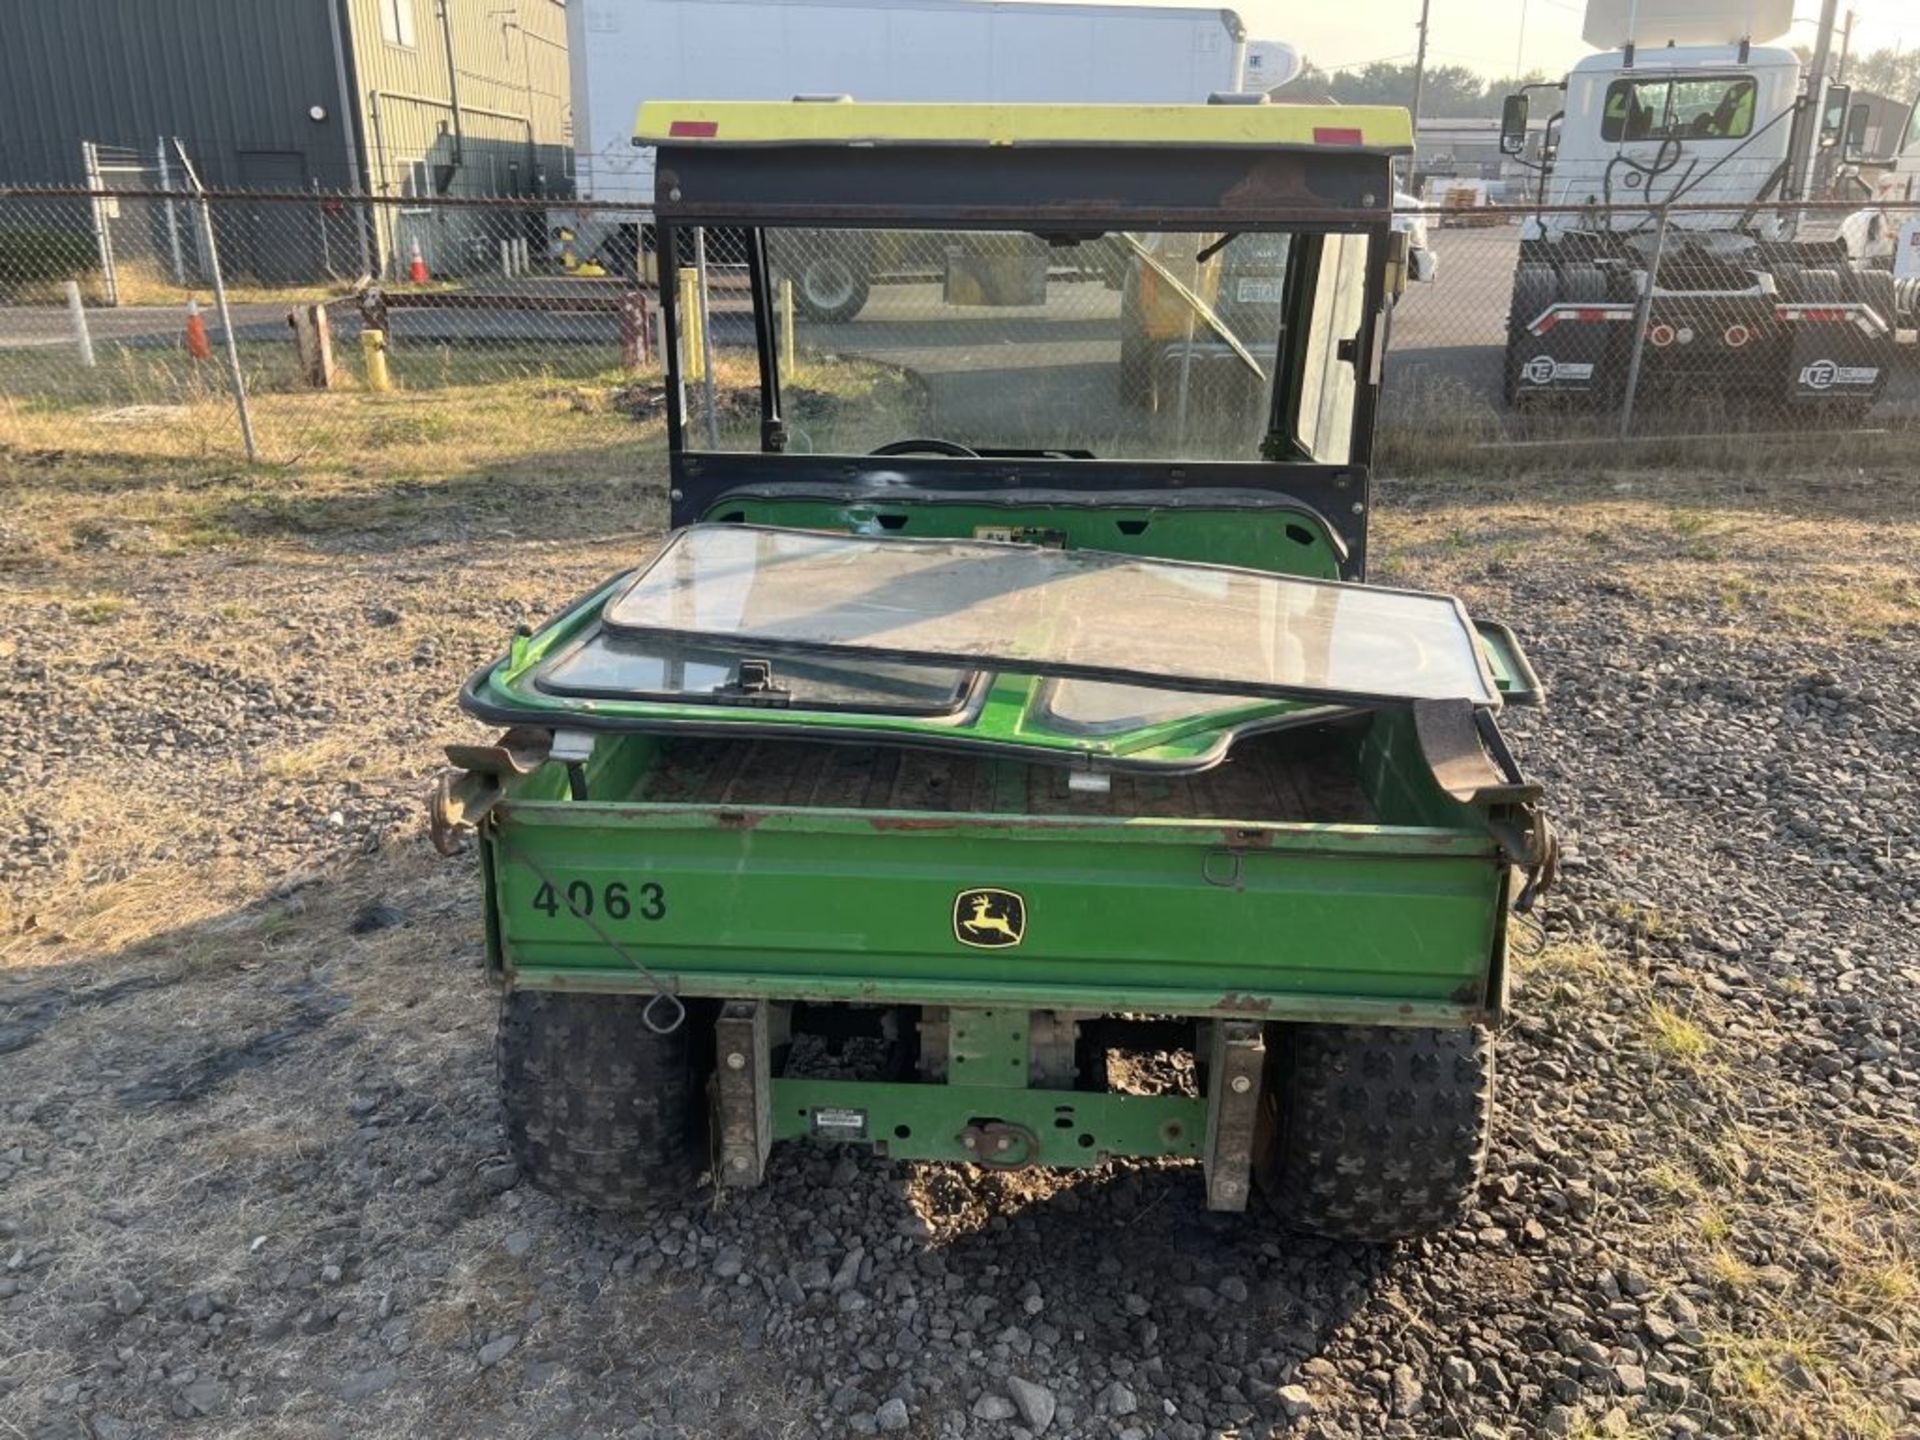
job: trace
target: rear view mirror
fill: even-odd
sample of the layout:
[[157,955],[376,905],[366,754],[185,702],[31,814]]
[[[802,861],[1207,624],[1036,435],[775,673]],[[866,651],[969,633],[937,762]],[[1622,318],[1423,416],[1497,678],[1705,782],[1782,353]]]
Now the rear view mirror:
[[1819,144],[1822,149],[1832,148],[1840,143],[1848,127],[1851,96],[1851,87],[1846,85],[1829,85],[1826,89],[1820,123]]
[[1524,93],[1508,94],[1503,103],[1499,144],[1500,152],[1504,155],[1517,157],[1523,154],[1526,145],[1529,105],[1528,97]]

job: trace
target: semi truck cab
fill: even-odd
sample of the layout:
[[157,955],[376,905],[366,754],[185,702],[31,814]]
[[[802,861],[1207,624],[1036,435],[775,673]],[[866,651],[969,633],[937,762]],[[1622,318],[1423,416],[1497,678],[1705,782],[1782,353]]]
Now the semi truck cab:
[[[1724,199],[1738,208],[1781,186],[1789,163],[1792,119],[1801,87],[1801,70],[1795,54],[1785,49],[1737,46],[1667,46],[1651,52],[1618,51],[1581,60],[1566,78],[1550,151],[1543,164],[1536,193],[1543,205],[1622,207],[1605,218],[1614,230],[1642,225],[1645,207],[1684,201],[1702,204]],[[1583,215],[1538,216],[1529,226],[1535,235],[1591,225]],[[1674,223],[1693,229],[1726,229],[1730,219],[1714,211],[1675,217]]]
[[1537,164],[1536,211],[1524,224],[1508,324],[1504,386],[1509,405],[1562,397],[1615,407],[1633,390],[1664,395],[1702,393],[1855,420],[1876,402],[1885,387],[1899,291],[1885,257],[1893,248],[1882,222],[1874,249],[1857,243],[1864,227],[1789,203],[1808,193],[1807,170],[1846,139],[1850,90],[1828,83],[1812,98],[1793,51],[1756,42],[1785,34],[1791,8],[1760,0],[1736,14],[1678,0],[1592,0],[1584,34],[1605,52],[1582,59],[1559,85],[1530,87],[1507,99],[1500,146],[1510,157],[1525,154],[1530,106],[1543,90],[1557,101]]

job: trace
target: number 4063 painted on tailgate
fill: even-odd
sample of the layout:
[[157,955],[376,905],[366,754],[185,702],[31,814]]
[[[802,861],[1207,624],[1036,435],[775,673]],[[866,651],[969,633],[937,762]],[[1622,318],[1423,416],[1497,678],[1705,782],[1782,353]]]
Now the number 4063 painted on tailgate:
[[587,880],[575,880],[565,886],[564,897],[556,893],[553,883],[542,883],[533,900],[533,906],[550,918],[556,918],[563,906],[576,917],[587,918],[597,910],[616,921],[626,919],[637,910],[639,917],[647,921],[658,921],[666,915],[664,888],[655,882],[641,883],[632,895],[624,882],[609,882],[598,890]]

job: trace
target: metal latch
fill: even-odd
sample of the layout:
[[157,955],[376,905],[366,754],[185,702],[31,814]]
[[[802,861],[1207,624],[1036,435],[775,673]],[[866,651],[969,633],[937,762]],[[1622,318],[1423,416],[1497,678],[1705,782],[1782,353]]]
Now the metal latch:
[[734,704],[772,708],[786,707],[791,701],[791,689],[777,682],[772,661],[763,659],[741,659],[731,680],[714,688],[712,694],[718,699]]

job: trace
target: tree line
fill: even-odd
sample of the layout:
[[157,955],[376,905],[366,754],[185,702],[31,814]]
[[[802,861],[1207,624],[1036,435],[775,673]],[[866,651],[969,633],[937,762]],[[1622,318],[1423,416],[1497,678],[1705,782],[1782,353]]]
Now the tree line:
[[[1385,61],[1329,72],[1306,60],[1298,77],[1272,92],[1278,101],[1411,105],[1414,87],[1414,65]],[[1504,97],[1523,84],[1542,82],[1550,77],[1538,70],[1520,78],[1488,78],[1463,65],[1428,66],[1420,110],[1425,117],[1458,119],[1498,117]],[[1905,102],[1920,92],[1920,49],[1900,50],[1889,48],[1850,57],[1842,78],[1860,93],[1870,92]],[[1804,65],[1811,59],[1806,47],[1798,47]]]

